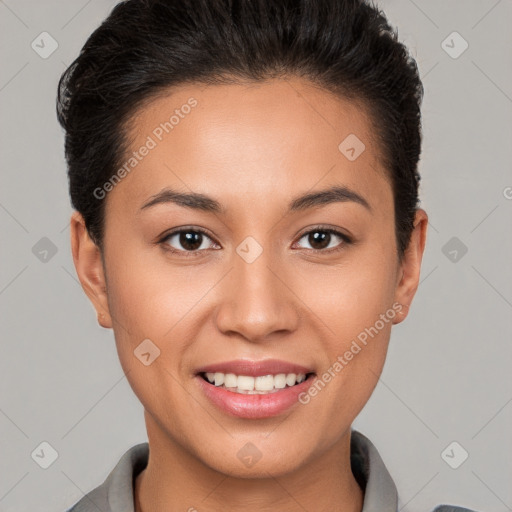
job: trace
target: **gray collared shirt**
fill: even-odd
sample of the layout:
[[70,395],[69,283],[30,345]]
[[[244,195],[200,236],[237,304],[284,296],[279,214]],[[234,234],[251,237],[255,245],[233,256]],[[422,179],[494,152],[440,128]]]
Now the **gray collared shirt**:
[[[145,442],[134,446],[125,452],[103,483],[91,491],[72,507],[65,512],[134,512],[134,487],[135,478],[147,465],[149,453],[149,444]],[[359,484],[364,489],[364,500],[362,512],[398,512],[398,496],[395,484],[376,448],[368,438],[352,428],[351,433],[351,464],[352,470]],[[431,512],[475,512],[466,508],[450,505],[439,505]]]

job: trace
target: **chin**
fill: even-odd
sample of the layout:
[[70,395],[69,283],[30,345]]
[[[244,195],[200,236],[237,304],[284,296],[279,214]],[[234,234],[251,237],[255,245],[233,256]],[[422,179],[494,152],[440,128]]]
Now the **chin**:
[[209,449],[208,453],[203,456],[198,453],[198,458],[207,466],[220,473],[236,478],[259,478],[280,477],[298,470],[306,461],[304,455],[307,451],[305,446],[298,441],[285,440],[285,436],[276,436],[272,442],[268,439],[258,440],[256,436],[249,436],[245,439],[224,441],[214,448]]

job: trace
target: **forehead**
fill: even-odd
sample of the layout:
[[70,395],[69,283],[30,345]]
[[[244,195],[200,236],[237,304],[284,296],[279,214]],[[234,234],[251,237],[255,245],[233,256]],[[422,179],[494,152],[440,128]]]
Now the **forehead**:
[[[214,85],[188,84],[171,89],[148,102],[138,110],[126,127],[131,145],[123,165],[136,152],[144,152],[112,193],[109,202],[123,200],[125,204],[140,205],[150,196],[167,186],[184,191],[202,192],[242,208],[250,203],[261,204],[272,196],[274,202],[286,201],[304,191],[336,184],[351,186],[382,208],[389,207],[391,190],[383,168],[371,121],[366,110],[361,104],[337,97],[327,91],[301,79],[274,79],[263,82]],[[145,146],[152,149],[138,151]]]

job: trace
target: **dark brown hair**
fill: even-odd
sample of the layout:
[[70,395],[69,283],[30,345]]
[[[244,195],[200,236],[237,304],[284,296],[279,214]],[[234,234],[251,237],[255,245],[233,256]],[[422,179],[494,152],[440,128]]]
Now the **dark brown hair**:
[[394,194],[395,227],[398,256],[401,260],[409,242],[418,201],[419,174],[417,169],[421,148],[421,105],[423,89],[416,64],[378,6],[363,0],[129,0],[118,3],[104,22],[89,37],[77,58],[62,75],[58,87],[57,112],[59,122],[65,130],[65,154],[67,160],[70,196],[73,207],[83,215],[89,235],[102,248],[105,201],[96,198],[93,191],[109,180],[123,161],[128,148],[126,123],[143,104],[171,87],[189,82],[212,84],[242,81],[262,81],[271,77],[300,76],[338,95],[366,106]]

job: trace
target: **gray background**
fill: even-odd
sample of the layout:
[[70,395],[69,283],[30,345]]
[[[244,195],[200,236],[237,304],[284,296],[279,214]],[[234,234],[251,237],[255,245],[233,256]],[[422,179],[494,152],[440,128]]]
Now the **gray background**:
[[[485,512],[512,511],[512,346],[511,339],[512,315],[512,122],[512,0],[453,1],[387,0],[379,3],[417,60],[426,91],[423,106],[424,146],[420,165],[422,206],[429,213],[430,224],[420,286],[407,320],[393,329],[388,359],[376,391],[353,426],[374,441],[397,485],[403,512],[426,511],[439,503],[461,504]],[[0,221],[2,232],[0,280],[0,304],[2,316],[0,429],[0,511],[62,511],[102,482],[126,449],[146,439],[142,407],[129,386],[118,361],[112,331],[98,327],[93,309],[77,281],[70,251],[69,234],[70,214],[62,133],[55,116],[55,96],[58,77],[78,53],[86,38],[116,3],[97,0],[48,1],[0,0],[1,65],[0,92],[1,129]],[[59,43],[56,51],[44,60],[30,45],[45,30]],[[456,30],[470,46],[457,59],[447,54],[441,43]],[[58,453],[58,458],[45,470],[30,456],[46,440]],[[455,470],[440,455],[453,440],[461,446],[449,451],[451,464],[459,463],[463,448],[470,457]],[[461,39],[446,40],[454,52],[461,48]],[[49,245],[50,239],[56,254],[40,252]]]

